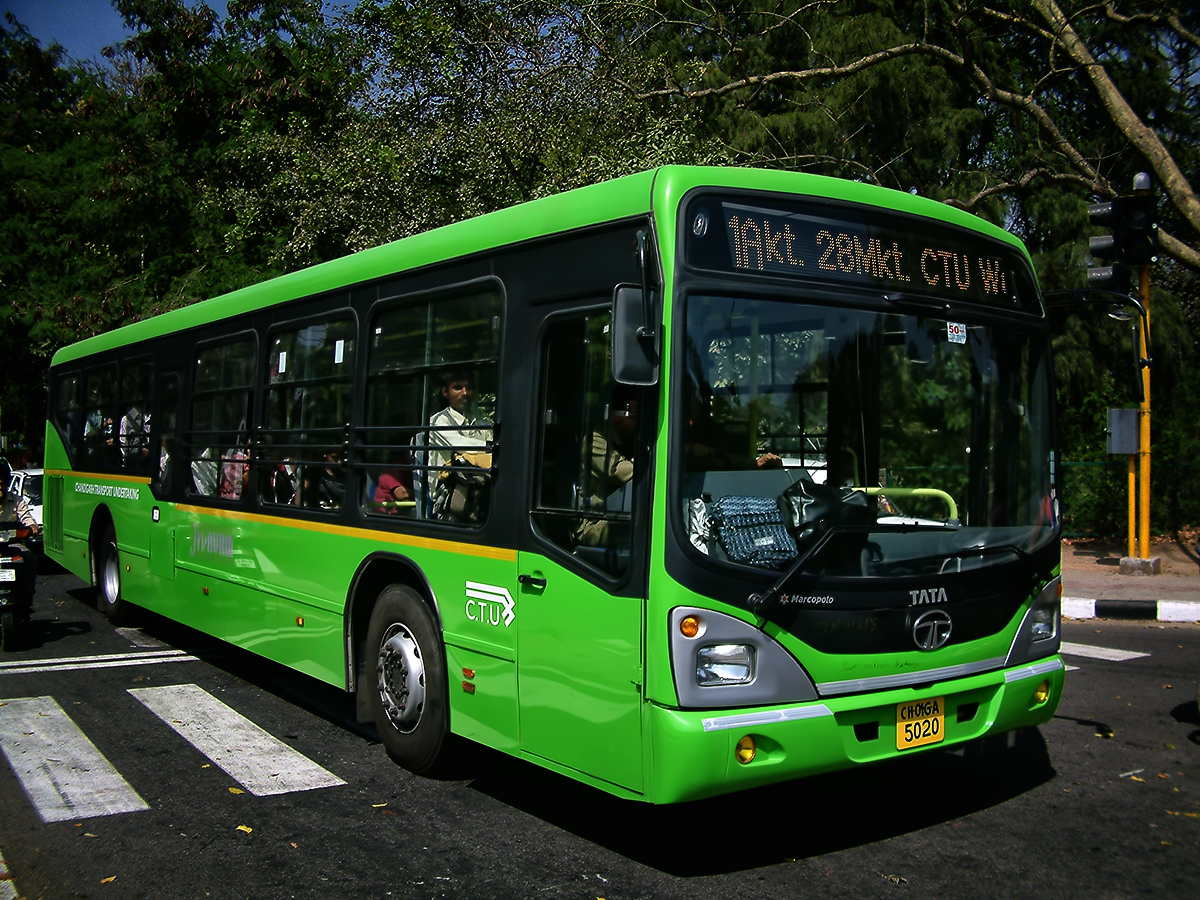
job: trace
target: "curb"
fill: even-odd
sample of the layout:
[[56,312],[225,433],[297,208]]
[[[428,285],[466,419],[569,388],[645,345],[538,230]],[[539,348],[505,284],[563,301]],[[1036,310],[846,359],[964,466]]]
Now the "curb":
[[1179,622],[1200,622],[1200,601],[1136,600],[1112,600],[1063,597],[1061,612],[1064,617],[1076,619],[1106,618]]

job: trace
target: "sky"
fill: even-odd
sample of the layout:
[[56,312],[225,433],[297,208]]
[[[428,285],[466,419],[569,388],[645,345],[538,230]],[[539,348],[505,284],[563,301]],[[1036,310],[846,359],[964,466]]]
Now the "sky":
[[[0,0],[0,9],[15,14],[19,22],[25,26],[44,48],[54,41],[62,45],[70,57],[81,61],[90,59],[101,60],[100,51],[102,47],[115,43],[130,35],[110,0]],[[225,5],[221,0],[209,0],[209,4],[223,14]]]
[[4,12],[12,12],[39,42],[44,49],[55,40],[64,47],[70,57],[79,60],[100,59],[100,48],[120,41],[128,35],[121,18],[109,0],[0,0]]

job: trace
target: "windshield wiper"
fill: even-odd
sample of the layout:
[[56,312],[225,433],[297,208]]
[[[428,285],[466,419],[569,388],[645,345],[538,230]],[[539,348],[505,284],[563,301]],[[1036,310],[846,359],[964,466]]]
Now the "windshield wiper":
[[995,554],[1012,552],[1019,560],[1028,562],[1030,558],[1027,552],[1013,544],[1000,544],[977,547],[970,547],[959,550],[905,560],[909,563],[919,563],[937,560],[961,559],[970,556],[985,556]]
[[944,530],[946,526],[925,524],[914,522],[909,524],[882,525],[877,523],[865,524],[832,525],[827,528],[817,541],[796,559],[768,591],[752,593],[746,600],[751,611],[759,619],[765,619],[765,615],[777,601],[784,585],[812,559],[818,555],[836,534],[903,533],[924,530]]

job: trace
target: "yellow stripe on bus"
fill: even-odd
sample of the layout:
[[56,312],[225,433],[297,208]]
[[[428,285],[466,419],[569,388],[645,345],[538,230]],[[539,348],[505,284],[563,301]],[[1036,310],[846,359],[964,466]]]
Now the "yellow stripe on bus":
[[278,525],[327,534],[366,538],[399,545],[463,554],[503,561],[516,561],[516,550],[447,540],[400,534],[319,522],[315,522],[228,510],[180,504],[175,507],[177,511],[264,524]]
[[44,472],[49,475],[73,477],[79,479],[116,481],[149,485],[151,481],[150,476],[138,476],[103,473],[84,472],[72,470],[48,469]]

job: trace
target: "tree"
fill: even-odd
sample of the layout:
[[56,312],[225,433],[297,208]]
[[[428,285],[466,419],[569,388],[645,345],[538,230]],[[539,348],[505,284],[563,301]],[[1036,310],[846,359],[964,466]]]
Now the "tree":
[[937,157],[940,192],[948,203],[997,217],[1008,211],[987,201],[1000,197],[1016,202],[1033,191],[1059,186],[1082,196],[1110,197],[1128,190],[1134,171],[1150,169],[1172,203],[1164,219],[1163,250],[1181,263],[1200,271],[1200,201],[1196,197],[1198,116],[1200,109],[1200,16],[1194,8],[1181,12],[1165,2],[1092,3],[1026,0],[997,8],[969,0],[802,2],[779,0],[755,5],[636,0],[604,7],[597,20],[625,23],[626,33],[657,60],[657,84],[629,82],[638,97],[705,104],[738,123],[729,140],[750,159],[769,159],[768,142],[778,148],[775,157],[907,189],[930,187],[921,177]]

